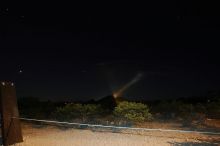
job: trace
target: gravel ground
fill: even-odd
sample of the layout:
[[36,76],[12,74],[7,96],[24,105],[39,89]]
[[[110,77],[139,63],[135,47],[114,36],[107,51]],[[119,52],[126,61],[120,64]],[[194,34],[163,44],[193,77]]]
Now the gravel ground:
[[213,136],[204,135],[198,134],[188,134],[169,132],[170,133],[160,132],[140,132],[124,131],[120,131],[123,133],[114,133],[107,131],[94,131],[90,130],[70,129],[61,129],[56,127],[50,126],[38,127],[28,124],[23,124],[22,126],[24,139],[24,143],[16,144],[16,146],[201,146],[216,146],[220,145],[220,139],[219,135]]

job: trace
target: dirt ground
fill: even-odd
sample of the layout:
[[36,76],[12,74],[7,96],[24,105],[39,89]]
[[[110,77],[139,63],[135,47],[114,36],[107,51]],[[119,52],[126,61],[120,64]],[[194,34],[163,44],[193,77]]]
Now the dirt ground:
[[[16,144],[16,146],[201,146],[220,146],[220,135],[209,135],[190,133],[163,132],[157,131],[144,132],[142,131],[120,131],[120,133],[117,132],[103,131],[83,130],[70,128],[64,129],[58,127],[52,126],[40,126],[38,127],[32,124],[24,123],[23,122],[22,126],[24,141],[23,143]],[[157,126],[157,122],[154,126],[154,128],[158,128]],[[167,126],[163,126],[171,128],[169,123]]]

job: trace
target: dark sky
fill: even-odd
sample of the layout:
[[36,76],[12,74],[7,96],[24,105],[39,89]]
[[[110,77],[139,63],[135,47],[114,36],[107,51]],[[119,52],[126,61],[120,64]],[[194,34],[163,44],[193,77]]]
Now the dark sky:
[[31,96],[39,97],[43,99],[54,99],[64,100],[68,99],[77,100],[87,100],[93,98],[99,98],[110,94],[134,79],[139,73],[143,77],[123,93],[125,97],[134,99],[152,99],[200,95],[204,95],[208,90],[220,90],[220,62],[218,50],[220,46],[219,43],[219,11],[216,4],[207,3],[169,2],[159,1],[142,4],[121,4],[117,3],[95,4],[69,4],[23,3],[19,2],[15,3],[8,3],[1,4],[0,13],[0,24],[1,28],[0,43],[0,80],[10,80],[16,83],[18,97]]

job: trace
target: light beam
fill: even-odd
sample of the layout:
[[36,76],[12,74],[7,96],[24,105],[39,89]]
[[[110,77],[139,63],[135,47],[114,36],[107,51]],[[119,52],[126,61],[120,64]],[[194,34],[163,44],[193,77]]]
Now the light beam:
[[116,98],[121,97],[126,90],[136,83],[142,78],[143,74],[142,73],[138,73],[132,80],[123,86],[118,90],[113,93],[114,98]]

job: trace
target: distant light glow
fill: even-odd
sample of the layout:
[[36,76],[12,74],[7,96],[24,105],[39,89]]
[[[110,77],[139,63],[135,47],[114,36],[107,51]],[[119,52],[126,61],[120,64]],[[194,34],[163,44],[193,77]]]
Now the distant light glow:
[[113,93],[113,97],[116,98],[122,96],[125,91],[134,84],[138,82],[142,77],[144,75],[142,73],[138,73],[133,79],[118,90],[117,91]]
[[3,87],[5,84],[5,82],[2,82]]

